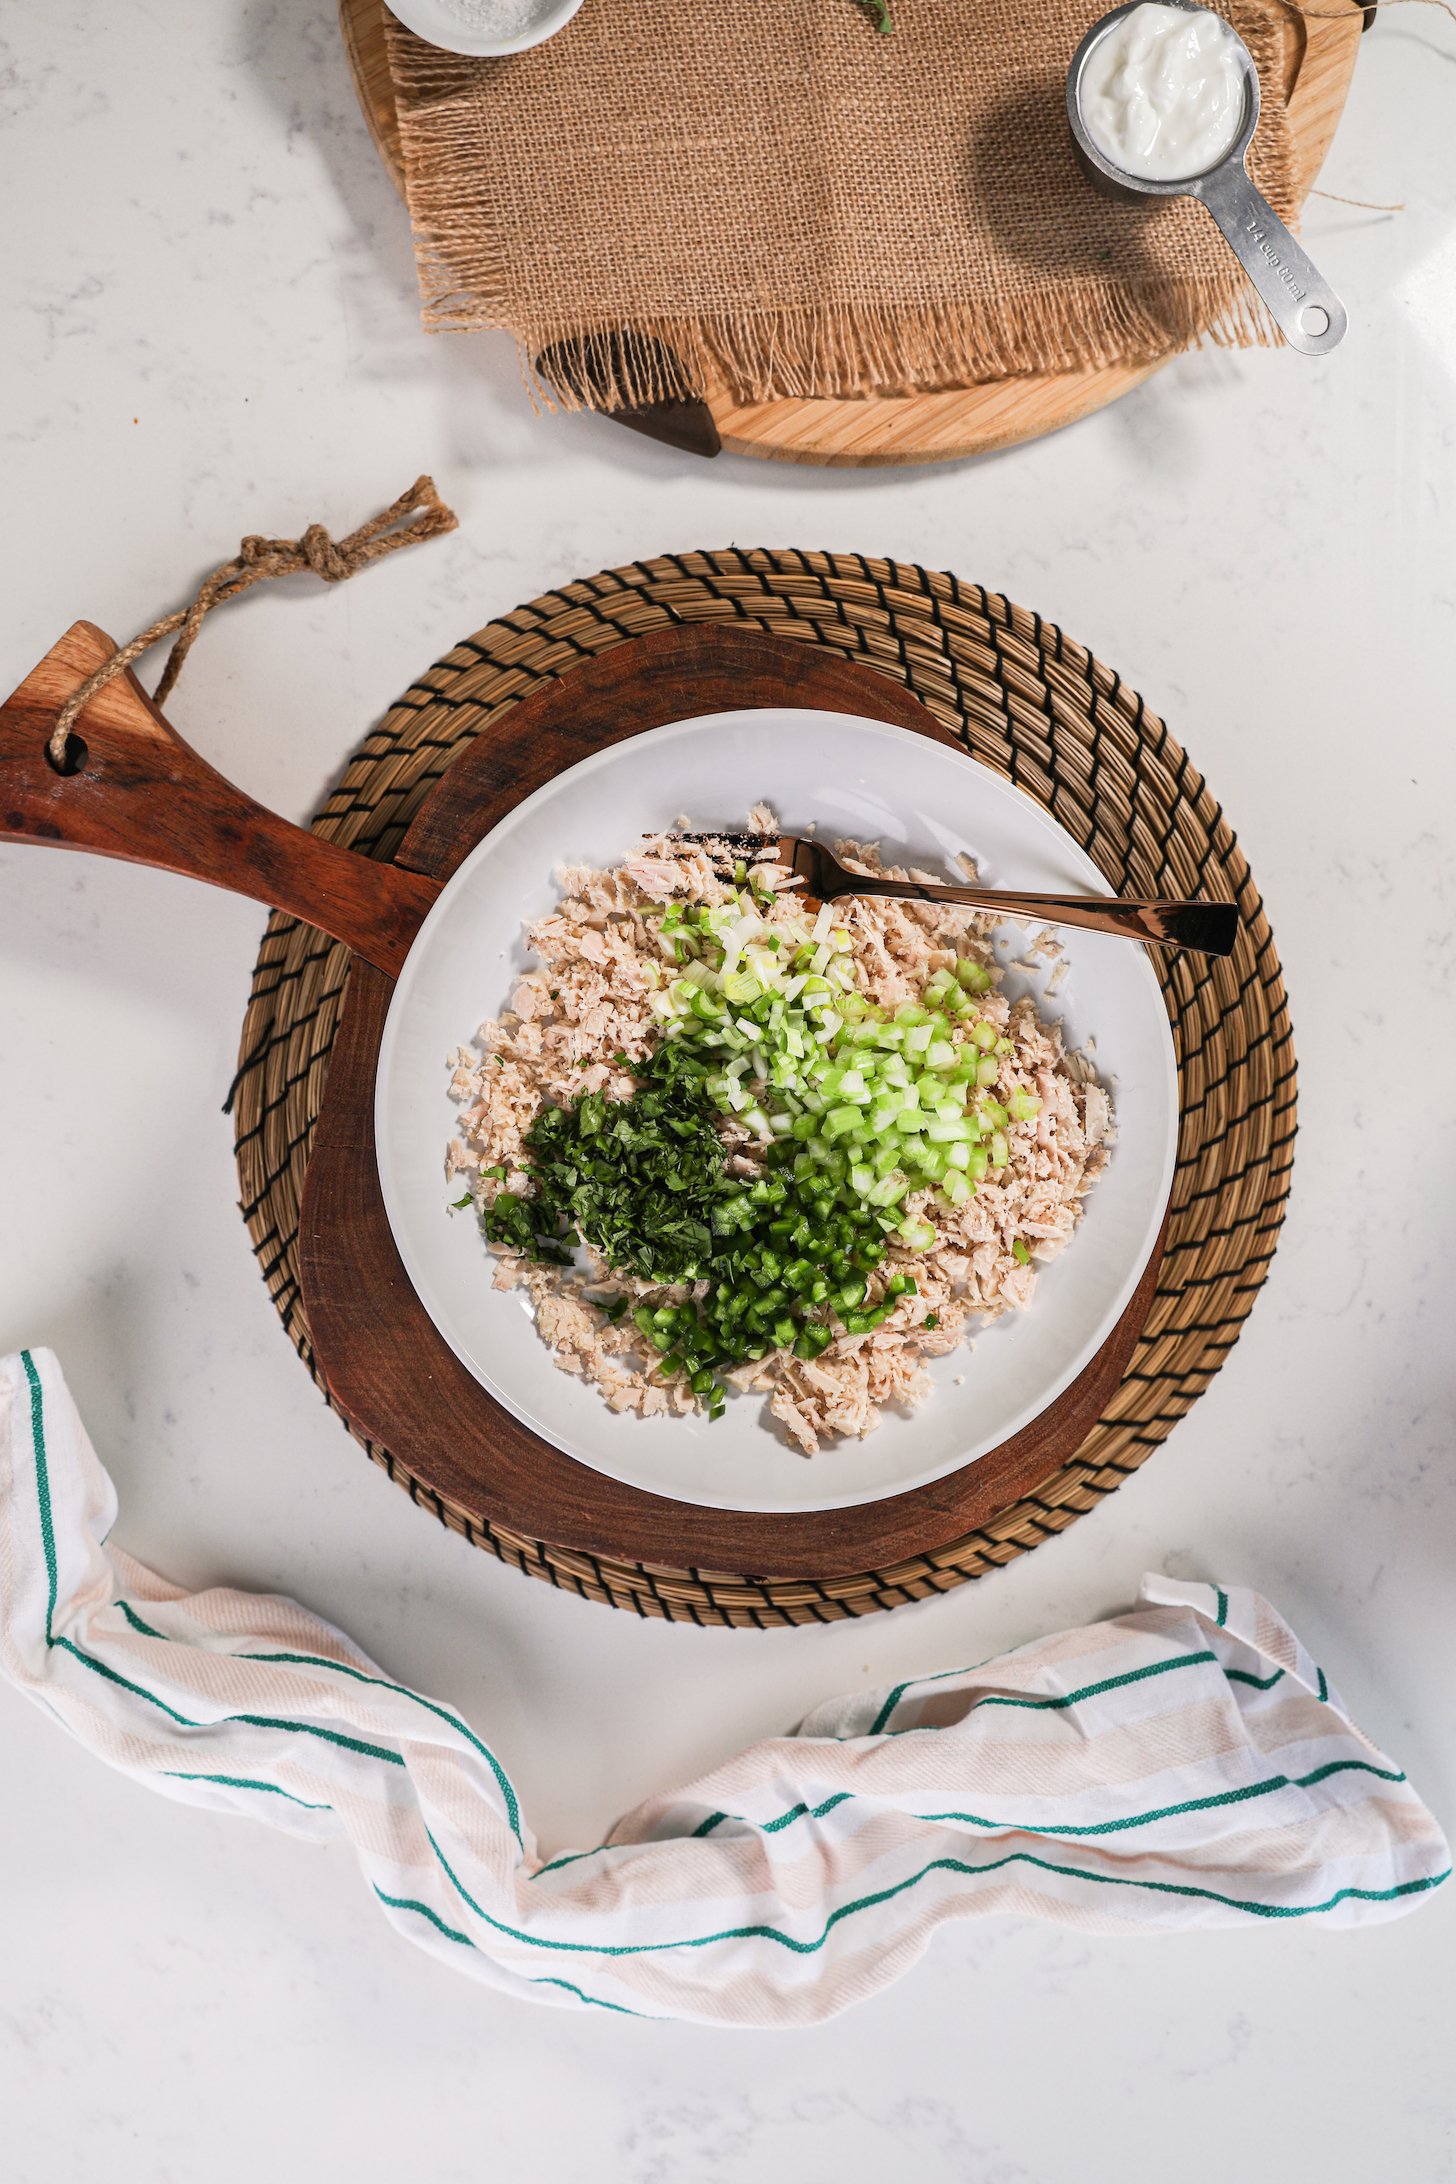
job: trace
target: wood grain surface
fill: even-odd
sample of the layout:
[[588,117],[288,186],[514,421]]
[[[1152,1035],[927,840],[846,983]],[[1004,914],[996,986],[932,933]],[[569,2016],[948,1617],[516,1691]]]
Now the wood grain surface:
[[100,854],[193,877],[290,912],[343,942],[381,970],[396,974],[438,887],[418,874],[366,860],[274,815],[224,778],[179,736],[128,670],[99,691],[78,718],[72,739],[77,769],[63,775],[48,760],[46,745],[62,703],[117,649],[113,641],[90,622],[77,621],[0,708],[0,838]]
[[[705,406],[717,432],[667,430],[654,433],[696,453],[712,453],[715,440],[734,453],[831,466],[894,466],[963,458],[1020,443],[1075,422],[1144,382],[1160,365],[1112,365],[1062,373],[1024,375],[956,389],[907,395],[737,403],[725,387],[708,388]],[[1285,88],[1297,163],[1299,205],[1313,186],[1343,109],[1365,17],[1357,0],[1329,0],[1342,13],[1304,19],[1291,4],[1285,10]],[[401,194],[403,190],[397,112],[385,40],[386,0],[340,0],[341,27],[356,91],[379,153]],[[638,415],[631,420],[636,429],[649,429]],[[1304,368],[1291,354],[1291,369]]]
[[[787,1578],[828,1578],[885,1566],[941,1545],[994,1516],[1076,1451],[1120,1382],[1152,1301],[1162,1241],[1128,1310],[1085,1373],[1026,1431],[951,1477],[877,1503],[793,1516],[710,1510],[646,1494],[575,1463],[520,1423],[477,1383],[441,1339],[408,1281],[390,1232],[378,1180],[373,1117],[376,1061],[393,985],[386,976],[356,963],[333,1056],[305,1185],[299,1240],[300,1275],[313,1352],[332,1398],[362,1433],[388,1448],[416,1480],[476,1517],[527,1537],[636,1562]],[[406,836],[398,860],[435,885],[443,883],[484,834],[526,795],[581,758],[655,725],[725,708],[794,704],[886,720],[960,748],[914,697],[873,671],[795,643],[717,625],[697,625],[623,643],[514,705],[453,762]]]

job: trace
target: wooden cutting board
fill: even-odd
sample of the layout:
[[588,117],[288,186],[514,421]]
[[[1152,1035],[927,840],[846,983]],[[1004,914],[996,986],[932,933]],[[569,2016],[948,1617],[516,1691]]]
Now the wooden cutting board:
[[[797,462],[842,466],[911,464],[964,458],[1029,440],[1081,419],[1143,382],[1158,365],[1117,365],[1069,372],[1027,375],[923,394],[737,403],[725,388],[709,388],[705,402],[676,405],[655,421],[636,414],[633,425],[688,451],[711,456],[720,450]],[[1315,182],[1343,108],[1366,15],[1354,0],[1327,0],[1344,13],[1305,20],[1289,5],[1286,12],[1284,81],[1295,149],[1300,205]],[[380,155],[402,195],[403,183],[397,116],[385,38],[386,0],[340,0],[341,25],[355,88]]]
[[222,778],[179,736],[129,671],[106,684],[82,710],[67,744],[71,765],[53,767],[46,750],[61,704],[117,648],[102,630],[77,621],[0,708],[0,833],[8,842],[100,853],[205,881],[285,908],[354,950],[345,1010],[329,1064],[302,1191],[297,1260],[314,1365],[337,1408],[421,1489],[493,1533],[661,1569],[820,1581],[886,1569],[963,1537],[1046,1480],[1082,1446],[1118,1389],[1153,1302],[1167,1222],[1129,1306],[1079,1376],[1014,1437],[951,1475],[876,1502],[791,1515],[718,1510],[662,1498],[578,1464],[506,1411],[453,1355],[410,1284],[388,1222],[374,1149],[375,1071],[394,982],[447,877],[506,813],[564,769],[645,729],[705,712],[794,705],[876,719],[962,752],[962,743],[907,690],[862,662],[735,624],[673,626],[609,647],[507,707],[449,765],[419,809],[392,862],[366,857],[280,819]]

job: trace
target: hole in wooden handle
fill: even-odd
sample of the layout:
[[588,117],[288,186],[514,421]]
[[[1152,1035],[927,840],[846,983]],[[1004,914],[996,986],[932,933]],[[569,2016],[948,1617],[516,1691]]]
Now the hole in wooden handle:
[[43,748],[46,761],[53,771],[64,777],[74,776],[84,768],[89,756],[89,748],[85,740],[73,731],[66,736],[63,756],[59,758],[54,754],[49,744]]

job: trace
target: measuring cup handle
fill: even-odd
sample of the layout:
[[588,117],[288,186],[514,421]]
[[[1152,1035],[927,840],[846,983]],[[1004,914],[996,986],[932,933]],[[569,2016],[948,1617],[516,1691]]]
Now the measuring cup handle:
[[176,732],[129,672],[118,675],[94,696],[75,722],[75,767],[66,774],[51,767],[46,743],[64,700],[116,650],[110,639],[88,622],[77,622],[0,708],[0,846],[15,841],[88,851],[201,879],[296,915],[344,943],[384,972],[397,976],[415,933],[439,892],[439,883],[419,873],[350,852],[269,812],[211,768]]
[[1348,325],[1347,314],[1341,302],[1251,180],[1241,162],[1235,159],[1206,178],[1197,191],[1292,347],[1309,355],[1323,355],[1340,343]]

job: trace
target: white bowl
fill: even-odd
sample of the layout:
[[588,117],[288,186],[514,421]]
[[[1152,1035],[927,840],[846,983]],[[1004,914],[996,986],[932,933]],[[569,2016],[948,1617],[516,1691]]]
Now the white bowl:
[[405,27],[437,48],[465,55],[487,57],[527,51],[556,34],[578,11],[583,0],[542,0],[538,15],[523,30],[510,37],[493,37],[488,31],[474,29],[444,0],[390,0],[391,9]]
[[[1091,1360],[1127,1306],[1154,1247],[1170,1192],[1179,1120],[1176,1068],[1165,1002],[1143,947],[1114,937],[1063,931],[1068,969],[1044,1011],[1063,1020],[1069,1047],[1096,1040],[1095,1064],[1112,1093],[1118,1141],[1065,1253],[1039,1271],[1031,1310],[1003,1317],[930,1369],[936,1392],[912,1414],[889,1413],[866,1439],[831,1444],[807,1461],[780,1437],[759,1397],[732,1396],[719,1422],[612,1414],[596,1390],[555,1368],[519,1294],[493,1289],[491,1260],[473,1217],[448,1213],[443,1155],[459,1119],[447,1092],[447,1056],[508,1002],[515,976],[528,964],[522,929],[553,907],[561,864],[613,865],[648,831],[677,823],[743,826],[750,803],[766,798],[786,828],[882,842],[888,858],[936,869],[969,850],[989,885],[1108,893],[1097,869],[1037,804],[965,755],[898,727],[825,712],[764,708],[673,724],[620,743],[567,770],[514,809],[461,863],[423,924],[397,984],[380,1049],[375,1128],[384,1201],[404,1266],[437,1329],[476,1378],[523,1422],[581,1463],[649,1492],[710,1507],[787,1512],[847,1506],[896,1494],[950,1473],[1010,1438],[1038,1416]],[[1006,991],[1041,993],[1050,969],[1008,972]],[[995,941],[1003,965],[1023,953],[1025,934],[1006,925]]]

